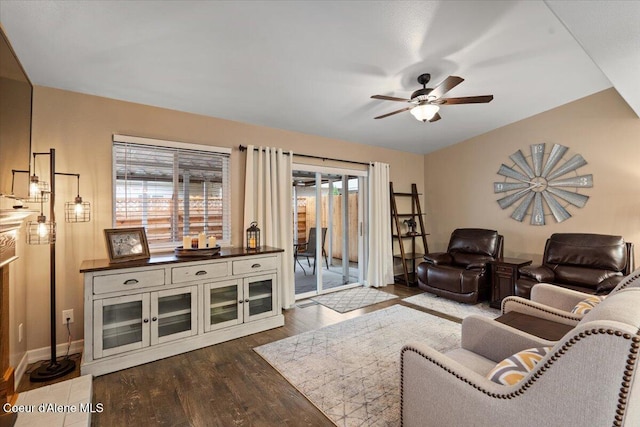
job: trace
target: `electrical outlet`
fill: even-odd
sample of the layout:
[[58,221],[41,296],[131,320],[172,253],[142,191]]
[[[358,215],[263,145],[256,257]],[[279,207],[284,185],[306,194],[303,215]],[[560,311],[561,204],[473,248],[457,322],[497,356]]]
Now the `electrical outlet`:
[[74,323],[74,314],[73,309],[62,310],[62,318],[63,324],[67,324],[67,318],[68,320],[69,318],[68,323]]

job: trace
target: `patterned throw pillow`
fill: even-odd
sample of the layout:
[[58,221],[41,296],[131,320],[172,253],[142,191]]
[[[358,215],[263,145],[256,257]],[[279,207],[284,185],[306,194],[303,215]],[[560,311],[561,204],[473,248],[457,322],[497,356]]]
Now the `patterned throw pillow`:
[[583,315],[589,312],[606,297],[602,296],[595,296],[595,295],[586,298],[578,303],[571,311],[571,313]]
[[499,363],[487,374],[487,378],[499,384],[508,385],[514,385],[524,378],[527,374],[533,370],[537,363],[541,360],[551,351],[552,347],[542,347],[540,348],[532,348],[521,351],[505,359]]

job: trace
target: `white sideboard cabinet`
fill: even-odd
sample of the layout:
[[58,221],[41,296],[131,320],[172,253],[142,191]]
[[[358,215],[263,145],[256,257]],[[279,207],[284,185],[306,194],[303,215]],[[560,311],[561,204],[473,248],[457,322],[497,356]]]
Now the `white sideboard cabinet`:
[[218,256],[202,258],[178,258],[172,255],[153,257],[148,260],[111,264],[106,260],[90,260],[82,262],[81,271],[84,275],[84,349],[81,366],[81,374],[101,375],[284,325],[279,280],[281,276],[281,249],[263,247],[257,250],[247,250],[240,248],[223,248]]

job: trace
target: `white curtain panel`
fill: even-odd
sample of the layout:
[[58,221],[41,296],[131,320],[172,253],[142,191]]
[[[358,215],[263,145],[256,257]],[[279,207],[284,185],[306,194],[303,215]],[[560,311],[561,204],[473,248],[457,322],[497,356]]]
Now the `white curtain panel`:
[[293,153],[289,151],[286,156],[282,149],[262,147],[255,151],[253,144],[247,146],[246,166],[244,218],[244,229],[247,229],[252,221],[256,221],[261,232],[261,245],[284,249],[282,256],[282,274],[280,281],[282,287],[281,292],[284,308],[292,308],[295,302],[293,254],[293,220],[292,197],[292,161]]
[[369,239],[368,251],[369,256],[365,286],[380,287],[393,283],[393,262],[391,232],[390,226],[391,222],[389,180],[389,164],[376,162],[369,165],[369,227],[368,231]]

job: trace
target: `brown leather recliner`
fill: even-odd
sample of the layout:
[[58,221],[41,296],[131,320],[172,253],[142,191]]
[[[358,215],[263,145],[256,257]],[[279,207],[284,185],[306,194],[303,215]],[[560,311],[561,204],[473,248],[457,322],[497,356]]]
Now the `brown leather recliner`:
[[419,288],[439,296],[465,303],[475,304],[480,300],[488,296],[490,289],[490,274],[486,262],[503,257],[503,238],[496,230],[475,229],[455,229],[451,236],[447,252],[425,254],[424,258],[425,262],[421,263],[417,269]]
[[579,233],[555,233],[547,240],[543,257],[543,264],[539,266],[527,266],[519,269],[519,277],[516,281],[515,288],[516,295],[526,298],[530,298],[530,290],[536,283],[548,283],[591,294],[608,294],[623,278],[634,270],[633,244],[626,241],[620,236]]

